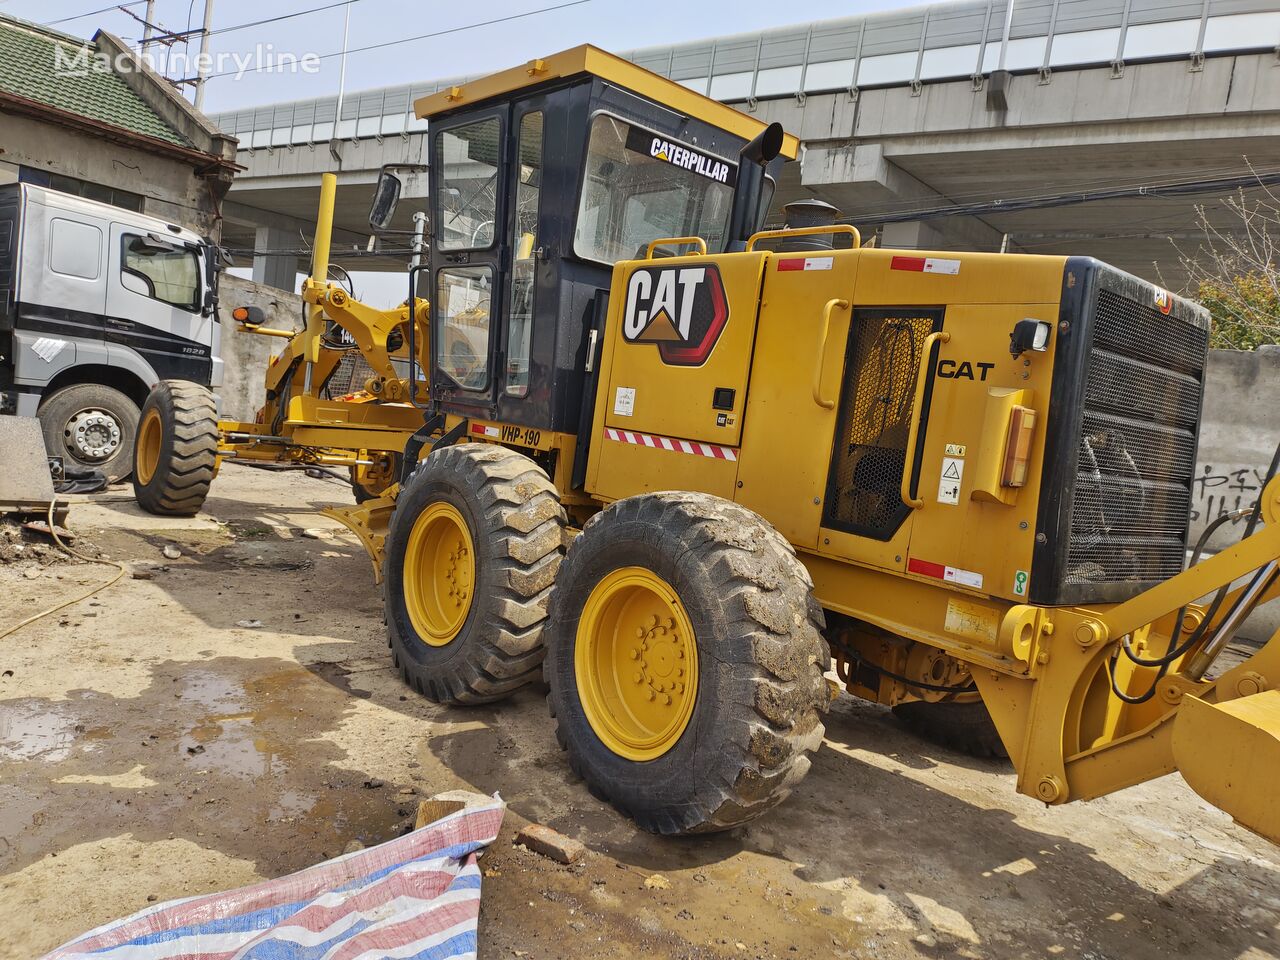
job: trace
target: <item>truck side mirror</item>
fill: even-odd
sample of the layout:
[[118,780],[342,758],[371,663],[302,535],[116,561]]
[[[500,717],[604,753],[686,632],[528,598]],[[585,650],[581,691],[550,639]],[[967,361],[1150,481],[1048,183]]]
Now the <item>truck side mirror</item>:
[[402,191],[402,184],[399,178],[388,170],[383,169],[380,174],[368,219],[370,227],[376,232],[385,231],[390,225]]

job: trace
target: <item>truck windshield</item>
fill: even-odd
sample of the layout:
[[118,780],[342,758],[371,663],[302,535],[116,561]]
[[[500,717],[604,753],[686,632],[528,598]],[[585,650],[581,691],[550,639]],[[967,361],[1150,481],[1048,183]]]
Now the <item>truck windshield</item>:
[[644,256],[646,244],[657,239],[685,236],[702,236],[711,252],[723,252],[736,178],[736,167],[727,161],[608,116],[599,114],[592,123],[585,175],[576,225],[574,248],[577,256],[609,264]]

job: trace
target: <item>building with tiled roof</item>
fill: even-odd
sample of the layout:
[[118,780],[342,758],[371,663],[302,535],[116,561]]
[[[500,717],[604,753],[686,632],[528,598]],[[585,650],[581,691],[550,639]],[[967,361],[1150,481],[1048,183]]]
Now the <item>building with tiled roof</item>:
[[153,215],[216,237],[220,226],[219,207],[234,175],[236,139],[226,135],[186,101],[168,81],[154,72],[120,38],[100,30],[90,42],[0,13],[0,184],[17,180],[43,185]]

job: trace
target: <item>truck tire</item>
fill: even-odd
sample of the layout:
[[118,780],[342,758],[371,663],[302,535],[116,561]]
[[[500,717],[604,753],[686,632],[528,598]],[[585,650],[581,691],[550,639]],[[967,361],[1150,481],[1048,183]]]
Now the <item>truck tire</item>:
[[49,456],[61,457],[71,465],[83,469],[95,469],[103,473],[111,483],[127,478],[131,469],[131,458],[140,416],[136,403],[118,389],[101,384],[86,383],[71,385],[58,390],[42,402],[37,412]]
[[556,488],[539,465],[514,450],[490,444],[466,443],[431,452],[401,488],[390,523],[384,556],[384,612],[395,665],[406,683],[431,700],[445,704],[478,704],[498,701],[537,678],[544,654],[542,639],[548,596],[563,555],[562,537],[566,518]]
[[916,734],[929,741],[971,756],[986,758],[1008,758],[1008,754],[988,710],[981,701],[958,702],[952,701],[913,701],[896,705],[893,709],[894,715]]
[[590,790],[650,832],[671,835],[725,830],[753,819],[781,802],[804,776],[825,732],[820,718],[830,699],[824,675],[830,658],[821,634],[825,616],[812,594],[812,579],[785,539],[756,513],[715,496],[685,492],[644,494],[619,501],[591,519],[569,550],[552,592],[544,673],[559,743]]
[[144,510],[155,515],[192,516],[199,512],[206,498],[216,470],[216,455],[219,435],[214,397],[208,388],[189,381],[168,380],[159,382],[152,390],[144,404],[133,456],[133,485],[136,500]]

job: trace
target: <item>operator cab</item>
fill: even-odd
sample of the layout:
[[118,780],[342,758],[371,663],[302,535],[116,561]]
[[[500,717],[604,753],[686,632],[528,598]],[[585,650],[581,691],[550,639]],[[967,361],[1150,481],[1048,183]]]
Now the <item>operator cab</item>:
[[432,396],[440,412],[546,431],[579,433],[592,330],[602,331],[613,267],[618,261],[644,257],[650,241],[676,237],[703,237],[710,253],[723,252],[760,226],[781,164],[796,155],[796,141],[773,130],[778,146],[741,179],[755,200],[735,211],[742,148],[767,129],[760,122],[596,48],[583,46],[423,98],[414,105],[418,118],[430,118],[430,224],[426,274],[419,291],[431,301]]

